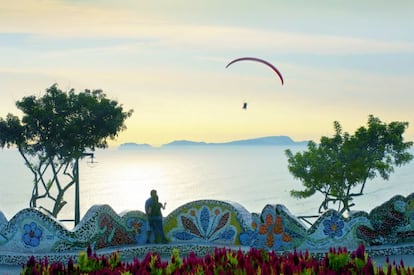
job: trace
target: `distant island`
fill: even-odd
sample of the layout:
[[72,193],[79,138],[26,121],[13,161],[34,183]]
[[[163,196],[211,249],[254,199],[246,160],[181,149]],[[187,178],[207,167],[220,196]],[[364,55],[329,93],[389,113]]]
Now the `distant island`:
[[132,142],[127,142],[129,143],[124,143],[119,146],[118,148],[122,150],[137,149],[149,149],[153,148],[151,145],[147,144],[140,144]]
[[[300,146],[307,145],[308,141],[293,141],[290,137],[286,136],[271,136],[267,137],[263,137],[251,139],[239,140],[226,142],[216,143],[199,142],[186,140],[179,140],[168,143],[161,146],[161,148],[168,147],[198,146],[196,147],[204,146],[287,146],[285,145],[294,146]],[[123,150],[132,149],[149,149],[154,147],[148,144],[141,144],[130,142],[128,143],[124,143],[119,146],[119,149]]]

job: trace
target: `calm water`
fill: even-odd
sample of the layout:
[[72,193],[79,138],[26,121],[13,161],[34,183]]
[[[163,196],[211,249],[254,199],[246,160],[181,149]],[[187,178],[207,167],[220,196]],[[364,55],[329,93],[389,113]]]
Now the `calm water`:
[[[81,161],[80,172],[81,218],[93,204],[109,204],[118,213],[128,210],[143,210],[145,201],[151,189],[157,189],[162,202],[167,201],[166,215],[187,202],[202,199],[214,199],[237,202],[251,212],[260,212],[266,204],[284,204],[293,215],[315,215],[322,198],[318,194],[308,199],[297,200],[290,197],[289,193],[290,189],[301,189],[301,183],[293,178],[287,168],[287,159],[283,151],[288,148],[281,146],[269,147],[204,147],[170,148],[143,150],[119,150],[113,149],[95,152],[94,164],[87,159]],[[32,176],[17,151],[10,149],[0,151],[1,190],[0,197],[0,209],[9,220],[20,210],[28,206],[32,185]],[[378,178],[367,184],[365,195],[360,198],[355,199],[356,205],[355,209],[368,211],[397,194],[406,196],[413,192],[412,184],[414,180],[414,162],[396,169],[388,182]],[[73,218],[73,189],[64,198],[70,203],[61,211],[60,219]],[[306,148],[292,146],[291,151],[302,150]]]

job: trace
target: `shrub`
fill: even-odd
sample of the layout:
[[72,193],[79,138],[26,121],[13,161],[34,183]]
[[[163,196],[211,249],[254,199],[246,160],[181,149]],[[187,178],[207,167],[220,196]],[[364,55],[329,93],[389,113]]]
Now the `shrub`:
[[349,253],[346,248],[333,248],[321,258],[317,259],[308,252],[301,252],[295,251],[281,255],[273,251],[266,251],[253,248],[246,252],[224,248],[216,248],[213,253],[200,257],[192,252],[186,257],[181,257],[178,249],[174,249],[169,261],[163,261],[158,253],[149,253],[141,260],[135,258],[129,262],[121,262],[119,251],[112,253],[108,258],[104,255],[98,256],[88,248],[87,252],[80,252],[77,264],[71,258],[65,266],[62,262],[49,263],[48,259],[37,261],[32,255],[23,267],[21,274],[116,274],[124,275],[131,274],[157,274],[161,275],[178,274],[238,274],[242,275],[253,274],[414,274],[414,267],[405,267],[402,261],[398,266],[394,261],[391,265],[388,260],[384,267],[376,266],[366,252],[362,244],[356,251]]

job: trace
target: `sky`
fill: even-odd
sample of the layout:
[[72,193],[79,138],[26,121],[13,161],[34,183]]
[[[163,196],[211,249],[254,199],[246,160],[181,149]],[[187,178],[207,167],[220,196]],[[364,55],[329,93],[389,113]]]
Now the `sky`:
[[[286,135],[297,141],[306,140],[318,141],[321,137],[334,135],[333,121],[339,121],[345,131],[352,133],[360,126],[366,126],[370,113],[385,122],[404,121],[411,123],[405,134],[406,140],[414,140],[413,82],[414,78],[414,1],[410,0],[329,0],[225,0],[177,0],[155,1],[129,0],[22,0],[16,1],[0,0],[0,118],[12,113],[21,116],[14,103],[27,95],[42,96],[47,88],[56,83],[63,90],[102,89],[109,98],[116,100],[127,110],[133,109],[134,113],[126,122],[127,129],[111,142],[111,147],[126,142],[146,143],[157,146],[176,140],[218,142],[267,136]],[[277,67],[284,77],[284,86],[270,69],[262,64],[246,61],[225,68],[232,59],[244,56],[263,58]],[[248,102],[248,110],[242,110],[243,102]]]

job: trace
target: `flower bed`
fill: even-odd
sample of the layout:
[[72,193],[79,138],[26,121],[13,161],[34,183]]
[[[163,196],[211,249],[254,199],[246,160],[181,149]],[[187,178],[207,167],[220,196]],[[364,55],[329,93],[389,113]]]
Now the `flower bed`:
[[22,274],[149,274],[269,274],[414,274],[414,267],[405,267],[403,262],[398,264],[387,261],[384,266],[377,266],[367,254],[362,244],[357,250],[350,252],[345,248],[332,249],[319,259],[306,252],[293,252],[280,255],[273,251],[266,251],[253,248],[246,252],[224,248],[216,248],[213,253],[200,257],[193,253],[181,258],[179,249],[174,249],[169,261],[163,261],[160,255],[156,253],[149,253],[141,260],[135,258],[129,262],[121,262],[119,251],[112,253],[109,257],[95,255],[89,247],[86,252],[80,252],[77,263],[70,259],[66,264],[59,262],[49,263],[47,258],[38,262],[33,255],[23,267]]

